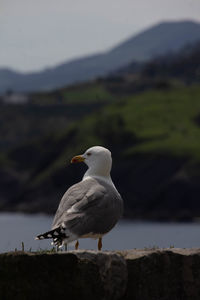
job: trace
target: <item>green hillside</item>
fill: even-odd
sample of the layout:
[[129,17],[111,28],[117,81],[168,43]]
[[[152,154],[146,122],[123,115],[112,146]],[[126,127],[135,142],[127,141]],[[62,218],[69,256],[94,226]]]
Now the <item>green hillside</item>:
[[99,110],[103,106],[115,100],[114,96],[101,82],[94,82],[82,84],[46,93],[36,93],[29,95],[29,100],[28,104],[22,105],[7,104],[7,105],[0,103],[1,114],[0,117],[0,134],[3,138],[0,141],[0,151],[21,145],[23,143],[29,142],[33,139],[39,139],[50,134],[54,134],[65,131],[74,121],[80,120],[91,113]]
[[0,178],[1,198],[0,209],[29,212],[46,212],[51,213],[55,211],[62,195],[68,187],[81,179],[86,168],[84,164],[74,165],[70,164],[71,157],[84,152],[87,148],[96,145],[102,145],[112,150],[113,162],[112,177],[125,201],[125,215],[129,217],[165,220],[193,220],[200,215],[199,197],[200,193],[200,86],[196,84],[186,86],[180,79],[178,83],[173,78],[161,84],[158,77],[154,80],[146,78],[117,75],[112,77],[99,79],[95,81],[46,93],[37,93],[30,95],[30,103],[23,105],[2,105],[3,114],[0,119],[2,125],[1,129]]
[[93,81],[87,83],[76,85],[69,87],[60,89],[53,92],[45,93],[38,93],[32,94],[32,103],[40,105],[51,105],[55,104],[70,105],[84,104],[86,106],[87,104],[94,105],[98,103],[107,103],[113,100],[113,96],[106,88],[103,84],[97,81]]
[[167,154],[170,155],[189,157],[200,161],[200,121],[200,98],[200,86],[193,86],[179,89],[171,89],[163,91],[151,91],[138,95],[132,96],[119,105],[112,105],[106,112],[112,115],[120,114],[124,121],[126,126],[126,129],[134,134],[138,139],[144,141],[128,149],[128,154],[141,153]]
[[[63,161],[75,153],[83,152],[86,148],[96,144],[104,145],[112,149],[112,150],[117,157],[131,157],[137,154],[149,154],[183,158],[193,161],[200,162],[200,86],[193,86],[179,89],[170,89],[166,91],[154,90],[137,95],[132,96],[105,107],[101,111],[86,118],[79,123],[78,121],[70,130],[63,134],[62,139],[68,141],[67,137],[73,128],[76,134],[72,136],[70,143],[67,142],[64,149],[62,149],[62,155],[57,157],[54,162],[50,164],[49,169],[45,169],[43,173],[49,176],[49,172],[54,172],[56,168],[62,168]],[[39,178],[45,178],[40,171]]]

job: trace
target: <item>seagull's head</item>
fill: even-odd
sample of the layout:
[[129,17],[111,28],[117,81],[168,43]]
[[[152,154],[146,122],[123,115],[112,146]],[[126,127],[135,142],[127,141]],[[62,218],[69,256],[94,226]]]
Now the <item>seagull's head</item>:
[[73,157],[71,161],[72,163],[83,162],[87,165],[89,169],[88,171],[88,175],[107,176],[111,175],[110,174],[111,169],[112,165],[112,161],[111,152],[107,149],[101,146],[95,146],[86,150],[84,154]]

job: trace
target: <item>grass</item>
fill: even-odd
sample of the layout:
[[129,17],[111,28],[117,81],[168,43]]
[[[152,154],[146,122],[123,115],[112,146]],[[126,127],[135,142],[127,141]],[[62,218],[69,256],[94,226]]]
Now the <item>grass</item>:
[[[89,147],[96,144],[108,146],[111,144],[115,149],[119,148],[121,157],[124,155],[132,156],[136,154],[146,154],[163,155],[181,158],[188,158],[193,165],[200,163],[200,125],[196,122],[196,118],[200,115],[200,86],[192,86],[190,87],[182,87],[165,90],[153,90],[119,100],[102,108],[100,112],[92,114],[86,117],[81,122],[75,122],[72,127],[75,129],[76,133],[63,147],[59,155],[43,170],[35,178],[32,182],[33,185],[38,184],[53,174],[58,170],[61,169],[68,158],[70,159],[73,155],[81,153]],[[66,130],[60,138],[67,141],[70,130]],[[130,141],[133,136],[138,142]]]
[[[18,252],[22,253],[23,252],[37,254],[47,254],[56,253],[58,252],[56,248],[57,247],[53,247],[50,249],[45,249],[39,248],[38,250],[34,251],[33,252],[32,248],[30,248],[27,250],[25,250],[25,245],[23,241],[21,243],[21,250],[16,248],[15,247],[14,252]],[[61,252],[64,250],[60,249],[58,250]]]
[[[151,90],[138,94],[122,97],[122,95],[109,103],[112,97],[102,83],[95,82],[79,85],[77,88],[73,87],[60,90],[61,94],[65,94],[66,101],[71,101],[79,103],[87,101],[96,101],[97,98],[103,101],[107,100],[109,104],[103,105],[101,109],[95,112],[86,114],[79,120],[75,120],[69,124],[66,129],[59,130],[50,138],[46,140],[43,138],[31,144],[21,152],[22,157],[26,157],[29,152],[28,158],[34,153],[34,160],[24,161],[25,166],[31,170],[36,169],[30,183],[32,187],[36,187],[48,178],[53,177],[59,170],[63,169],[67,161],[69,161],[74,154],[79,154],[92,145],[103,145],[109,148],[112,147],[112,151],[118,149],[120,159],[126,156],[132,157],[137,154],[148,154],[170,156],[180,158],[186,158],[191,162],[187,169],[191,172],[199,174],[200,166],[200,86],[196,85],[188,87],[176,87],[165,90]],[[7,157],[1,154],[0,161],[1,164],[6,164]],[[42,161],[46,163],[37,167],[37,163]],[[74,134],[70,133],[74,130]]]
[[93,83],[81,84],[79,85],[61,89],[57,91],[41,93],[35,93],[30,96],[30,103],[26,105],[0,105],[1,112],[0,121],[0,135],[3,137],[0,141],[0,150],[5,151],[33,139],[42,138],[49,134],[56,134],[63,131],[66,131],[69,126],[74,122],[79,122],[82,118],[87,117],[92,113],[97,111],[105,105],[115,100],[115,98],[106,88],[102,83],[95,82]]
[[127,130],[135,134],[139,139],[143,140],[143,142],[127,150],[129,154],[140,153],[145,153],[166,154],[178,156],[188,156],[200,162],[200,127],[195,120],[200,114],[200,86],[194,86],[192,87],[172,89],[165,91],[150,91],[142,94],[129,97],[128,99],[119,105],[113,105],[109,107],[109,111],[110,115],[117,114],[121,115],[126,125]]
[[84,104],[100,102],[108,102],[113,100],[113,96],[106,89],[102,84],[94,82],[96,83],[90,83],[78,86],[75,88],[69,88],[65,90],[62,92],[63,102],[69,104],[77,104],[84,103]]
[[69,105],[84,104],[84,105],[105,102],[107,103],[115,99],[114,98],[113,96],[106,88],[102,83],[93,81],[95,82],[90,82],[81,84],[77,84],[77,85],[65,88],[63,88],[59,90],[47,93],[48,92],[42,93],[36,93],[32,95],[32,103],[42,105],[47,105],[51,106],[57,104],[65,104]]

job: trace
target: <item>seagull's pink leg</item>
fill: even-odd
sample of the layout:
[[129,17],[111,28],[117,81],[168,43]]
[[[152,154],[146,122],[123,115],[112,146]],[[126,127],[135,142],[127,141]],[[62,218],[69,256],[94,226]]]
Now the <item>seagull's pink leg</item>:
[[98,250],[101,251],[102,247],[102,238],[100,237],[98,241]]
[[78,250],[79,244],[78,239],[75,245],[75,250]]

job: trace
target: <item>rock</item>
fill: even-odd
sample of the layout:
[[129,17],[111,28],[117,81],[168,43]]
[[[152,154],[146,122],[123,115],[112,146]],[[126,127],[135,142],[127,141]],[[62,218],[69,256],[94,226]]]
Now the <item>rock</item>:
[[38,254],[18,252],[14,253],[0,254],[0,299],[30,300],[59,299],[107,299],[120,299],[125,293],[127,278],[126,262],[120,255],[113,253],[108,253],[88,251],[74,251],[74,252],[51,254]]
[[127,263],[128,281],[126,292],[122,300],[128,299],[141,300],[200,300],[200,249],[167,249],[165,250],[131,250],[124,253],[124,257]]
[[130,299],[137,300],[200,300],[200,249],[167,249],[157,250],[152,249],[148,250],[130,250],[119,252],[73,251],[57,253],[31,253],[19,252],[0,254],[0,299],[32,300],[56,299],[60,298],[74,300],[79,299],[93,299],[97,300],[112,299],[126,300]]
[[[103,295],[100,299],[120,299],[124,294],[126,289],[127,279],[127,271],[126,262],[121,255],[117,254],[113,252],[107,252],[85,251],[78,251],[80,252],[75,252],[77,257],[83,262],[87,262],[94,263],[98,268],[98,273],[100,278],[99,285],[101,281],[103,287],[102,289]],[[98,299],[98,295],[95,295],[95,299]]]

